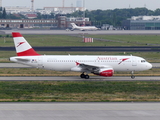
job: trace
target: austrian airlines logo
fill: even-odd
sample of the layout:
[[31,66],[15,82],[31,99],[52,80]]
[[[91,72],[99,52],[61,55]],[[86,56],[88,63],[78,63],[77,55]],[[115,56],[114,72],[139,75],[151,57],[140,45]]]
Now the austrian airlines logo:
[[130,58],[123,58],[125,59],[121,59],[120,58],[121,62],[117,64],[120,64],[125,61],[129,59]]
[[80,65],[80,63],[76,62],[76,66]]
[[17,46],[18,47],[24,43],[26,42],[19,42]]

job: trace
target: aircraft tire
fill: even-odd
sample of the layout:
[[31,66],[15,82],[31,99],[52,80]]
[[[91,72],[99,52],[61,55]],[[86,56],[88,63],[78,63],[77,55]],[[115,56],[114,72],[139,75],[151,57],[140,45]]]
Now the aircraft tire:
[[85,74],[82,73],[80,76],[81,78],[85,78]]
[[136,77],[133,75],[130,77],[133,79]]
[[89,79],[89,75],[85,75],[85,79]]

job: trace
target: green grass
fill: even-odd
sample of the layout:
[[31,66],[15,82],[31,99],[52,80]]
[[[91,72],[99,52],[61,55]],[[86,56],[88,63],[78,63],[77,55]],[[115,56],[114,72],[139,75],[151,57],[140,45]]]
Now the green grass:
[[[83,43],[81,38],[80,35],[75,36],[63,35],[24,35],[24,36],[31,45],[32,46],[135,46],[144,45],[144,46],[152,44],[153,45],[160,45],[160,35],[85,35],[85,36],[97,38],[97,39],[114,40],[109,42],[104,41],[94,40],[94,43]],[[52,55],[58,55],[56,54],[64,55],[69,54],[73,55],[77,54],[82,55],[122,55],[125,53],[121,52],[66,52],[68,51],[60,52],[46,52],[40,51],[42,52],[37,52],[41,54]],[[143,57],[144,58],[148,61],[151,62],[160,62],[159,55],[160,52],[129,52],[125,54],[127,55],[131,55],[130,54]],[[0,51],[0,62],[8,62],[8,58],[12,56],[16,56],[16,55],[15,51]],[[14,46],[13,39],[10,37],[5,37],[5,41],[6,41],[4,44],[4,38],[2,37],[0,37],[0,45],[1,47],[6,46]]]
[[[125,45],[130,46],[139,46],[154,45],[159,45],[160,47],[160,35],[89,35],[90,37],[103,39],[108,40],[113,40],[113,42],[117,42],[120,44],[117,46],[127,46]],[[107,42],[109,43],[109,45],[106,46],[110,46],[110,44],[111,42]]]
[[27,102],[31,101],[32,102],[42,101],[49,102],[90,102],[118,101],[160,101],[160,82],[156,81],[150,82],[143,82],[145,81],[140,82],[136,81],[132,82],[106,81],[95,81],[97,82],[89,81],[78,82],[68,81],[64,82],[64,81],[59,82],[57,81],[17,81],[2,82],[1,80],[0,85],[0,101],[9,101],[13,102],[18,101]]
[[[68,55],[68,54],[72,55],[130,55],[139,56],[144,58],[149,62],[160,62],[160,52],[125,52],[126,53],[124,54],[124,52],[74,52],[62,51],[63,52],[55,51],[38,51],[38,53],[44,55],[44,54],[47,55]],[[14,51],[0,51],[0,60],[1,64],[3,62],[9,62],[9,57],[11,57],[16,56],[16,52]]]
[[[138,46],[155,45],[160,45],[160,35],[86,35],[84,36],[96,38],[99,40],[94,40],[94,42],[92,43],[83,43],[82,40],[82,36],[78,35],[74,36],[64,35],[24,35],[24,36],[27,40],[32,46]],[[14,40],[10,37],[5,37],[5,43],[4,41],[4,37],[0,37],[0,46],[14,46],[13,41]],[[112,41],[101,41],[98,39],[110,40]]]
[[[79,77],[80,73],[81,72],[76,72],[66,71],[68,72],[56,71],[48,70],[33,68],[0,68],[0,76],[75,76]],[[153,68],[151,69],[146,71],[136,72],[135,71],[135,76],[160,76],[160,68]],[[129,76],[132,74],[129,72],[116,72],[115,70],[114,76]],[[90,73],[89,75],[93,76],[94,75]]]
[[[103,45],[107,42],[102,42],[96,41],[93,43],[85,43],[81,41],[84,40],[80,37],[71,36],[65,35],[24,35],[24,36],[26,39],[31,45],[32,46],[105,46]],[[14,46],[13,39],[11,38],[5,38],[5,42],[4,43],[4,39],[2,36],[0,39],[0,46]]]
[[[65,82],[59,81],[3,81],[5,82],[0,81],[0,101],[9,101],[13,102],[17,101],[28,102],[32,101],[37,102],[45,101],[46,102],[52,102],[71,101],[78,102],[76,101],[85,102],[91,102],[95,101],[99,102],[110,101],[156,101],[160,102],[160,81],[147,81],[149,82],[141,81],[142,82],[134,81],[135,82],[103,81],[98,82],[88,81],[79,82],[67,81]],[[26,35],[24,36],[32,46],[135,46],[144,45],[144,46],[152,44],[153,45],[160,45],[160,35],[92,35],[86,36],[100,39],[101,38],[107,40],[114,40],[109,42],[94,40],[94,43],[83,43],[82,38],[78,37],[63,35]],[[27,68],[21,68],[17,69],[11,68],[0,68],[0,76],[17,75],[21,76],[30,75],[30,76],[39,74],[42,76],[48,75],[51,76],[55,76],[59,75],[68,76],[74,75],[75,76],[79,76],[79,73],[71,72],[63,72],[43,70],[39,69]],[[61,54],[62,55],[70,54],[73,55],[79,54],[80,55],[123,55],[123,52],[62,52],[45,52],[41,51],[40,54],[53,55]],[[159,58],[160,54],[159,52],[129,52],[125,54],[130,56],[130,54],[143,57],[150,62],[160,62]],[[0,51],[0,62],[9,62],[8,58],[16,55],[14,51]],[[0,47],[7,46],[14,46],[12,38],[6,37],[4,43],[4,38],[0,37]],[[148,75],[160,74],[160,69],[153,68],[153,69],[146,71],[135,73],[141,75],[141,74]],[[124,74],[124,75],[127,73],[116,72],[115,75]],[[131,75],[128,72],[127,75]]]

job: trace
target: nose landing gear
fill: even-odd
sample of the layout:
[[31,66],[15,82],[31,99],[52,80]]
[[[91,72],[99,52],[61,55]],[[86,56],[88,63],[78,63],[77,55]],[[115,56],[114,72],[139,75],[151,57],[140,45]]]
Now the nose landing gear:
[[131,74],[131,78],[134,79],[135,78],[134,73],[134,71],[132,71]]

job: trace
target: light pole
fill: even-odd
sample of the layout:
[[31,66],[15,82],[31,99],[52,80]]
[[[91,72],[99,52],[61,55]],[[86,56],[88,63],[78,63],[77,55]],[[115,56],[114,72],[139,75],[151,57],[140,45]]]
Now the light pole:
[[85,27],[85,0],[83,0],[83,18],[84,22],[83,23]]

